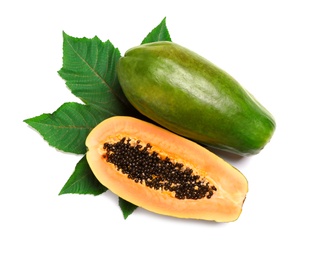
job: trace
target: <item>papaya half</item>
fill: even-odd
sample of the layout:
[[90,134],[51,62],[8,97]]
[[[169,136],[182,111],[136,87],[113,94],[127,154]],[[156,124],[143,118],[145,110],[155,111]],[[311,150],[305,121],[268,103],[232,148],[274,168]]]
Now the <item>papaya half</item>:
[[169,42],[155,42],[141,45],[130,49],[119,60],[117,68],[118,78],[124,93],[132,105],[142,114],[164,127],[176,133],[205,145],[214,147],[244,156],[258,153],[268,143],[272,136],[276,125],[273,116],[247,91],[231,76],[201,56],[175,43]]
[[222,159],[205,148],[194,142],[153,124],[132,117],[122,116],[115,116],[103,121],[92,130],[86,139],[87,153],[87,160],[97,179],[105,186],[120,197],[140,207],[156,213],[181,218],[188,218],[208,220],[219,222],[226,222],[235,221],[240,216],[245,198],[248,191],[248,184],[246,178],[238,170]]

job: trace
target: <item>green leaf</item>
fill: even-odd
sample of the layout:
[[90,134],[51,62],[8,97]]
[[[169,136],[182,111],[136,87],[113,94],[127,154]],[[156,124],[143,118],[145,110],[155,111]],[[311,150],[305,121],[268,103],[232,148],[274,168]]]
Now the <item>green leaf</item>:
[[90,168],[85,156],[82,157],[82,158],[77,164],[73,173],[59,193],[59,195],[72,193],[75,194],[85,194],[98,195],[104,193],[108,189],[100,183],[95,176]]
[[73,102],[69,102],[64,104],[51,114],[43,114],[23,121],[38,131],[51,146],[63,151],[78,154],[85,154],[86,150],[85,141],[88,134],[96,125],[104,119],[104,114],[90,106]]
[[[77,154],[84,154],[86,153],[85,140],[90,131],[100,122],[107,118],[117,115],[128,115],[143,118],[128,101],[125,96],[118,81],[116,70],[116,66],[118,61],[121,56],[119,51],[110,41],[102,42],[96,35],[93,39],[83,38],[76,38],[63,33],[63,66],[58,72],[61,77],[66,81],[66,84],[73,94],[82,100],[86,105],[73,102],[66,103],[59,107],[56,111],[51,114],[45,114],[24,120],[29,126],[37,130],[50,145],[60,150]],[[96,178],[89,166],[85,155],[77,164],[74,171],[62,189],[59,194],[66,194],[70,193],[99,195],[107,190]],[[164,18],[160,24],[150,32],[142,42],[141,44],[158,41],[171,41],[170,35],[166,26],[166,18]],[[119,205],[125,219],[134,212],[137,206],[119,197]]]
[[63,66],[58,73],[66,82],[66,84],[73,94],[79,98],[85,103],[94,106],[98,109],[106,112],[109,116],[120,115],[131,115],[135,110],[128,101],[123,93],[117,78],[116,69],[117,62],[121,56],[119,51],[110,41],[102,42],[96,35],[93,39],[83,38],[75,38],[63,33]]
[[150,32],[141,43],[142,44],[153,42],[162,41],[171,41],[171,38],[166,25],[166,18],[164,18],[161,23]]
[[119,205],[122,211],[124,218],[125,219],[127,219],[128,216],[134,212],[134,211],[137,207],[137,206],[119,197]]

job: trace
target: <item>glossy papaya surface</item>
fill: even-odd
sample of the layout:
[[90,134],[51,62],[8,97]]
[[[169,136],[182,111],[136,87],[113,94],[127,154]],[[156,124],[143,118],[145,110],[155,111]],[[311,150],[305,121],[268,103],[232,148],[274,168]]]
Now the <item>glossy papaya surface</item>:
[[87,160],[97,179],[105,186],[120,197],[138,206],[156,213],[181,218],[190,218],[226,222],[235,221],[240,216],[245,198],[248,191],[248,184],[246,178],[236,169],[228,163],[208,150],[194,142],[155,125],[135,118],[122,116],[116,116],[105,120],[94,128],[87,137],[86,144],[88,149]]
[[270,140],[275,129],[275,121],[271,114],[247,91],[233,78],[225,72],[201,56],[177,44],[170,42],[156,42],[138,46],[130,49],[125,54],[119,61],[117,69],[119,81],[127,98],[136,109],[149,118],[166,128],[178,134],[203,144],[232,152],[241,155],[257,154]]

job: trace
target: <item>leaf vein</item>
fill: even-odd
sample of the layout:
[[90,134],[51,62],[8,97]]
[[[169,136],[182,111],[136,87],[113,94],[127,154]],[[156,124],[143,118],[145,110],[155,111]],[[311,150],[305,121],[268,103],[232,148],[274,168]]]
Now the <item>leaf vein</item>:
[[94,73],[96,77],[100,79],[104,86],[106,86],[117,99],[121,101],[121,103],[127,106],[127,105],[124,100],[119,97],[114,90],[111,85],[108,84],[104,78],[100,75],[99,74],[94,68],[93,70],[93,66],[90,65],[79,53],[69,41],[67,38],[67,43],[68,43],[72,50],[87,67]]

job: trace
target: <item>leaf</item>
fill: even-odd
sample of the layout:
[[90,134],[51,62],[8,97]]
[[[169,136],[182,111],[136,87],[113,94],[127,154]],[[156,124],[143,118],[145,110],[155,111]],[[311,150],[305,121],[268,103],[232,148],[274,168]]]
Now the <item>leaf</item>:
[[[66,81],[66,84],[73,94],[82,100],[86,105],[73,102],[69,102],[64,104],[51,114],[45,114],[24,120],[29,126],[37,130],[50,145],[62,151],[80,154],[86,154],[85,140],[88,134],[98,123],[107,118],[117,115],[126,115],[144,118],[128,101],[125,96],[118,81],[116,70],[117,62],[121,56],[119,51],[110,41],[102,42],[96,35],[93,39],[83,38],[76,38],[63,33],[63,66],[58,72],[61,77]],[[60,195],[69,193],[98,195],[108,190],[96,178],[90,168],[85,155],[77,164],[74,171],[59,193]],[[166,18],[164,18],[161,23],[150,32],[142,42],[141,44],[158,41],[171,41],[170,35],[166,26]],[[119,205],[125,219],[134,212],[137,206],[119,197]]]
[[88,134],[97,124],[103,120],[104,116],[101,112],[89,106],[73,102],[69,102],[64,104],[51,114],[45,114],[24,120],[28,125],[37,130],[50,145],[62,151],[78,154],[84,154],[86,151],[85,141]]
[[127,219],[128,216],[134,212],[134,211],[137,207],[137,206],[119,197],[119,205],[122,211],[124,218],[125,219]]
[[82,158],[77,164],[73,173],[59,193],[59,195],[72,193],[79,194],[85,194],[98,195],[104,193],[108,189],[100,183],[95,176],[90,168],[85,156],[82,157]]
[[159,25],[152,30],[145,38],[142,42],[141,44],[149,43],[153,42],[162,41],[172,41],[166,25],[166,18],[164,18]]
[[58,72],[61,77],[66,81],[66,84],[73,94],[79,98],[85,103],[95,107],[100,110],[106,112],[109,116],[120,115],[129,115],[136,111],[127,100],[121,89],[116,72],[116,66],[118,61],[121,56],[119,51],[110,41],[102,42],[96,35],[93,39],[83,38],[75,38],[63,33],[63,66]]

